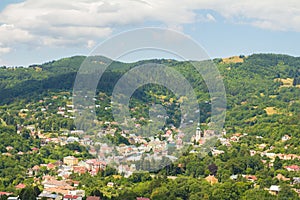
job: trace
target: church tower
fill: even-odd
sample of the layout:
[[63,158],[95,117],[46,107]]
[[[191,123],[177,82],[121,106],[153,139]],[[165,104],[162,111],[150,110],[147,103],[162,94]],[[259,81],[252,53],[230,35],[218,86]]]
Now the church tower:
[[200,128],[200,123],[198,123],[198,125],[196,129],[195,141],[196,139],[197,143],[201,138],[202,136],[203,138],[203,134]]

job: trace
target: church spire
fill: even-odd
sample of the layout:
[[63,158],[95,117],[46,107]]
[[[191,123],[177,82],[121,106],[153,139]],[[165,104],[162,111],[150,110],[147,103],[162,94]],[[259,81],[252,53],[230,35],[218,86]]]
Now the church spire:
[[198,142],[201,138],[202,136],[202,132],[200,127],[200,123],[198,123],[196,130],[195,140]]

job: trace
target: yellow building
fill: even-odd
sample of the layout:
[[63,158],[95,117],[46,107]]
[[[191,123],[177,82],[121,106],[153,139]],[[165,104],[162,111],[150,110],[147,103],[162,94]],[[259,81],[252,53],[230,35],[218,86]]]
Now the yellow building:
[[71,166],[78,165],[78,158],[77,158],[73,156],[66,156],[68,157],[64,157],[63,162],[65,165]]
[[218,179],[213,176],[210,175],[205,178],[207,182],[208,182],[212,185],[218,183]]

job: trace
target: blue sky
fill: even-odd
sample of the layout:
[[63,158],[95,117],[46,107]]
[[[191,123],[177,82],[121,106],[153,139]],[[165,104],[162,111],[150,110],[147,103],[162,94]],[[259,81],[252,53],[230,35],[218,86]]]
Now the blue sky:
[[[165,0],[160,2],[153,0],[75,0],[71,1],[51,0],[0,0],[0,65],[13,66],[27,66],[31,64],[40,63],[52,60],[75,55],[87,55],[100,43],[115,34],[132,29],[153,26],[174,29],[190,36],[200,44],[211,58],[224,57],[235,55],[247,55],[255,53],[279,53],[300,56],[300,2],[292,0],[279,0],[275,3],[271,0],[255,0],[249,1],[225,0],[221,1],[213,0],[186,0],[183,5],[180,0]],[[140,54],[138,59],[144,59]]]

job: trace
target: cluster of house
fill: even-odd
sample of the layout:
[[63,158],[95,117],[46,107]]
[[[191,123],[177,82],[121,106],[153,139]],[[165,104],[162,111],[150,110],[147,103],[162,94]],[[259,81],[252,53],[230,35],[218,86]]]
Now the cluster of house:
[[[231,146],[231,142],[239,142],[241,138],[247,136],[247,134],[246,133],[242,134],[241,133],[237,133],[235,134],[234,134],[230,137],[229,138],[221,137],[219,138],[219,142],[220,141],[222,145],[229,147]],[[223,135],[226,135],[226,132],[223,132]]]
[[[39,197],[40,199],[44,197],[48,199],[56,199],[61,197],[57,194],[62,194],[63,200],[81,200],[85,195],[85,190],[78,190],[79,182],[69,179],[69,176],[73,173],[78,173],[80,174],[89,173],[92,175],[96,175],[99,170],[105,169],[107,163],[97,160],[99,159],[91,159],[80,161],[76,157],[72,156],[64,157],[63,161],[58,161],[52,164],[52,163],[47,164],[43,164],[39,166],[37,165],[28,170],[28,176],[36,176],[42,168],[40,167],[45,167],[49,170],[55,170],[58,174],[57,178],[49,175],[44,175],[41,181],[37,179],[44,188],[42,192]],[[22,184],[23,188],[27,186]]]
[[[266,149],[267,145],[263,143],[259,145],[259,149],[263,150],[265,151],[262,151],[250,150],[250,155],[253,156],[257,154],[261,156],[262,157],[266,157],[270,159],[270,162],[268,163],[269,167],[272,167],[276,157],[280,159],[281,160],[291,160],[300,159],[300,156],[295,154],[290,154],[276,153],[268,152],[273,149],[272,145],[270,148]],[[283,167],[288,171],[293,171],[295,172],[300,171],[300,166],[296,165],[288,165]],[[288,135],[284,135],[281,140],[284,142],[292,138]],[[264,164],[265,163],[267,162],[263,160]]]
[[[3,152],[2,155],[7,156],[12,156],[12,152],[14,151],[14,147],[10,146],[6,146],[6,151],[8,152]],[[17,155],[32,154],[38,151],[39,149],[35,147],[31,148],[31,150],[27,152],[23,152],[21,151],[17,152]]]
[[49,176],[44,176],[41,184],[42,184],[44,188],[42,193],[39,196],[40,199],[44,197],[50,198],[48,197],[55,196],[56,198],[60,195],[58,194],[62,194],[64,198],[62,199],[82,200],[82,196],[83,198],[85,195],[85,191],[76,189],[78,187],[79,183],[80,182],[69,180],[56,180],[56,178]]
[[[239,176],[240,176],[251,182],[253,182],[257,181],[257,177],[254,175],[234,175],[230,176],[230,179],[235,180],[237,180]],[[269,188],[265,188],[265,190],[269,191],[271,194],[276,195],[278,194],[280,190],[280,186],[276,185],[273,185]],[[210,175],[204,178],[208,183],[209,183],[212,185],[216,184],[219,182],[217,178],[213,175]],[[284,177],[283,175],[279,174],[276,178],[280,180],[291,180],[289,179]],[[293,183],[293,184],[297,184],[300,183],[300,178],[294,178]],[[176,177],[167,177],[170,179],[175,179],[178,177],[174,176]],[[295,189],[295,191],[299,193],[300,195],[300,190]],[[283,178],[285,179],[282,179]]]
[[[270,148],[264,151],[262,151],[250,150],[250,155],[253,156],[257,154],[261,155],[261,157],[267,156],[266,157],[270,158],[271,162],[270,164],[272,167],[272,163],[275,159],[277,157],[282,160],[291,160],[300,159],[300,155],[292,154],[273,153],[268,151],[273,150],[274,147],[271,146]],[[245,134],[235,133],[237,134],[233,134],[231,137],[227,138],[222,137],[218,139],[220,141],[222,145],[229,146],[231,146],[231,142],[239,142],[240,138],[247,136],[247,134],[243,133]],[[281,139],[282,142],[284,142],[291,139],[291,136],[287,135],[284,135]],[[269,145],[263,143],[258,145],[258,148],[262,150],[267,149],[265,148]],[[220,154],[225,152],[217,150],[215,150],[217,149],[212,149],[213,156],[215,154]],[[258,138],[262,138],[264,137],[258,136],[255,137]],[[288,171],[297,171],[299,170],[294,170],[292,169]],[[290,169],[289,165],[285,168]]]
[[[43,187],[43,192],[39,195],[38,199],[42,199],[47,198],[47,199],[64,200],[81,200],[85,195],[85,191],[77,189],[80,183],[79,181],[75,181],[70,179],[69,178],[72,173],[78,173],[80,174],[89,173],[92,175],[96,175],[99,170],[104,170],[106,166],[106,162],[101,161],[98,159],[91,159],[79,161],[76,157],[72,156],[64,157],[63,161],[58,161],[54,163],[44,164],[39,166],[37,165],[29,169],[28,175],[33,176],[37,175],[41,169],[41,167],[45,167],[49,170],[55,170],[59,176],[55,177],[48,175],[44,175],[41,181],[37,179]],[[126,166],[119,165],[119,172],[128,170]],[[16,186],[17,189],[22,189],[26,187],[23,183]],[[106,185],[109,187],[113,187],[114,183],[110,182]],[[148,198],[140,197],[136,199],[140,199],[149,200]],[[129,168],[129,172],[130,171],[134,171],[134,169]],[[91,200],[95,199],[96,197],[90,197]]]
[[[300,159],[300,156],[295,154],[290,154],[274,153],[268,152],[274,148],[274,147],[267,148],[268,145],[263,143],[258,145],[258,148],[265,151],[262,151],[250,150],[250,156],[253,156],[257,154],[261,156],[262,157],[267,157],[271,160],[268,164],[269,167],[272,167],[275,159],[277,157],[282,160],[291,160]],[[231,142],[239,142],[240,138],[243,137],[247,136],[247,134],[242,134],[238,133],[233,135],[229,138],[219,138],[221,144],[227,146],[231,146]],[[286,181],[290,181],[291,186],[292,185],[299,184],[300,182],[300,177],[287,178],[285,177],[281,174],[277,174],[276,178],[279,180]],[[264,188],[267,190],[272,194],[275,195],[279,193],[280,191],[280,186],[277,185],[273,185],[269,188]],[[295,165],[290,165],[284,166],[284,169],[291,172],[296,172],[300,171],[300,166],[293,164]],[[245,178],[249,181],[254,182],[257,180],[257,177],[253,175],[240,175]],[[213,149],[212,150],[212,154],[214,155],[218,155],[224,153],[224,151]],[[287,135],[284,135],[281,139],[282,142],[284,142],[291,139],[291,136]],[[233,175],[230,178],[235,181],[238,177],[238,175]],[[296,192],[300,195],[300,191],[299,189],[293,188]],[[256,138],[260,139],[264,138],[260,136],[256,136]],[[263,160],[261,160],[265,163],[267,162]]]
[[73,115],[74,111],[73,107],[74,109],[74,105],[70,104],[67,104],[66,107],[58,107],[58,110],[56,114],[61,115],[66,118],[69,118],[74,119],[75,117]]
[[[269,151],[273,149],[273,147],[268,148],[270,149],[265,150],[267,146],[266,144],[260,144],[259,143],[258,148],[266,151],[260,151],[250,150],[250,155],[253,156],[257,154],[258,154],[262,157],[266,156],[266,157],[270,158],[269,168],[270,166],[271,168],[276,157],[277,157],[282,160],[291,160],[300,159],[300,156],[295,154],[270,153]],[[245,134],[236,133],[227,138],[223,137],[220,137],[219,140],[223,146],[224,145],[230,147],[232,142],[239,142],[242,137],[246,137],[248,135],[244,133]],[[300,177],[287,178],[282,175],[283,174],[278,174],[276,177],[278,180],[289,181],[291,185],[299,184],[300,182]],[[277,195],[280,191],[280,186],[276,185],[273,185],[269,188],[264,188],[267,190],[272,194]],[[300,166],[293,164],[295,165],[289,165],[283,167],[288,171],[296,172],[300,171]],[[257,181],[257,177],[254,175],[240,175],[242,177],[248,180],[248,181],[255,182]],[[216,156],[224,153],[224,151],[216,149],[217,148],[211,148],[211,152],[213,156]],[[218,182],[218,181],[214,176],[209,176],[205,178],[209,183],[214,184]],[[291,139],[291,136],[287,135],[284,135],[281,139],[282,142],[284,142]],[[239,175],[231,175],[229,179],[236,180],[237,180]],[[295,188],[292,188],[297,192],[300,196],[300,190]],[[189,152],[192,153],[198,153],[197,151],[193,150]],[[261,139],[264,137],[258,136],[256,136],[256,138]],[[261,160],[265,163],[266,163],[265,160]]]
[[[177,149],[181,149],[186,144],[182,141],[185,135],[178,130],[179,134],[172,134],[176,130],[168,129],[161,137],[163,140],[153,137],[146,138],[133,134],[122,133],[122,136],[126,138],[132,145],[127,145],[111,146],[107,144],[98,143],[99,149],[96,150],[97,143],[93,142],[93,137],[86,135],[81,130],[71,131],[71,135],[78,135],[79,137],[73,136],[69,137],[62,135],[55,138],[51,138],[41,133],[37,133],[43,144],[52,143],[63,145],[70,143],[77,142],[86,146],[90,146],[89,153],[99,158],[80,161],[76,157],[72,156],[65,157],[62,162],[53,163],[33,167],[28,171],[28,175],[33,177],[39,173],[41,167],[45,167],[49,170],[56,170],[59,180],[51,176],[44,176],[41,182],[44,188],[38,199],[47,198],[47,199],[80,200],[85,196],[85,191],[77,189],[79,182],[71,180],[68,177],[73,173],[77,173],[81,174],[88,173],[95,176],[99,170],[105,169],[107,163],[119,163],[117,169],[119,173],[129,177],[136,170],[136,166],[131,162],[139,160],[147,153],[148,159],[162,159],[162,157],[167,157],[172,160],[177,158],[170,156],[168,151],[170,147]],[[300,159],[300,156],[293,154],[277,154],[266,151],[261,152],[250,150],[250,155],[260,154],[262,157],[265,156],[271,159],[271,166],[276,157],[285,160]],[[191,137],[191,142],[202,144],[205,135],[214,135],[214,130],[205,130],[203,133],[198,125],[195,135]],[[222,145],[231,146],[231,142],[239,142],[240,138],[247,136],[247,134],[243,134],[237,133],[228,138],[223,137],[219,138]],[[69,104],[64,107],[58,107],[57,115],[73,118],[74,105]],[[283,167],[289,171],[300,171],[300,167],[297,164]],[[273,194],[277,194],[280,190],[279,186],[273,185],[268,190]],[[253,175],[241,175],[249,181],[254,182],[258,179]],[[205,178],[212,185],[219,181],[213,176],[209,176]],[[211,152],[214,156],[219,155],[224,153],[224,151],[213,148]],[[107,129],[103,133],[113,135],[115,131],[112,129]],[[300,183],[300,178],[294,177],[292,183]],[[286,135],[281,138],[283,142],[292,138]],[[3,153],[9,156],[9,151],[13,150],[12,146],[6,147],[8,153]],[[88,197],[87,200],[99,200],[99,197]],[[25,127],[35,133],[34,126]],[[20,184],[15,187],[21,189],[27,186]],[[19,114],[28,112],[28,109],[22,109]],[[229,178],[236,180],[239,176],[233,175]],[[148,198],[138,197],[137,200],[149,200]],[[285,177],[281,176],[276,178],[288,181]],[[32,153],[39,150],[35,148],[31,151],[25,153]],[[261,144],[259,148],[264,149],[267,145]],[[104,122],[105,124],[110,125],[117,122]],[[43,107],[40,111],[46,111],[48,107]],[[0,196],[9,194],[8,193],[0,192]],[[25,152],[17,152],[20,156]],[[114,184],[109,182],[108,187]],[[189,153],[196,153],[194,150]],[[226,135],[225,130],[222,135]],[[19,126],[18,131],[22,128]],[[138,146],[132,144],[139,144]]]
[[[277,176],[273,178],[275,178],[282,181],[290,181],[290,185],[292,185],[292,186],[300,183],[300,177],[287,178],[281,174],[277,174]],[[239,176],[240,176],[246,179],[247,180],[255,183],[257,181],[257,177],[254,175],[247,175],[241,174],[243,175],[234,175],[230,176],[230,179],[235,180],[237,180]],[[278,185],[272,185],[268,188],[263,188],[268,191],[270,191],[268,192],[274,195],[277,195],[280,191],[280,186]],[[292,189],[300,195],[300,190],[295,188]]]
[[[78,173],[82,174],[85,173],[89,173],[92,175],[96,175],[99,170],[105,169],[107,163],[102,162],[97,159],[90,159],[83,161],[79,161],[77,157],[72,156],[64,157],[63,161],[58,161],[54,163],[45,164],[37,165],[33,167],[28,170],[28,175],[35,178],[35,180],[43,186],[43,190],[37,199],[41,199],[66,200],[82,200],[83,197],[85,197],[85,191],[77,189],[80,182],[69,179],[69,176],[73,173]],[[44,175],[41,181],[34,176],[38,175],[42,167],[45,167],[49,170],[55,170],[59,176],[55,177],[48,175]],[[27,186],[21,183],[16,185],[16,189],[22,189]],[[89,197],[86,199],[95,200],[100,200],[100,197]],[[0,192],[0,196],[3,195],[11,195],[11,193],[4,192]],[[17,197],[14,198],[18,199]]]
[[[18,115],[22,117],[26,117],[28,111],[39,111],[44,112],[48,111],[50,106],[53,106],[53,101],[59,98],[59,96],[55,96],[50,97],[52,98],[47,97],[43,98],[44,99],[39,100],[38,104],[34,110],[29,110],[31,109],[24,108],[20,110]],[[65,105],[67,106],[62,106],[58,107],[56,114],[59,115],[64,116],[62,117],[74,119],[73,112],[74,114],[74,105],[70,104]],[[68,101],[71,101],[73,97],[61,96],[60,97]]]
[[272,162],[276,157],[277,157],[282,160],[289,160],[300,159],[300,156],[295,154],[291,154],[271,153],[266,151],[262,152],[257,151],[253,150],[250,150],[250,155],[253,156],[256,154],[260,154],[262,158],[264,156],[265,156],[271,159]]
[[[279,174],[274,178],[277,178],[279,180],[286,181],[290,181],[290,185],[292,186],[300,183],[300,177],[293,177],[292,179],[288,178],[287,178],[281,174]],[[267,191],[268,189],[270,193],[274,195],[277,195],[280,191],[280,186],[278,185],[272,185],[271,187],[266,189]],[[296,192],[300,197],[300,189],[295,188],[291,188]]]
[[[82,200],[83,198],[83,197],[75,195],[69,194],[71,195],[62,195],[64,196],[57,194],[44,194],[42,193],[35,199],[40,200],[44,199],[51,200]],[[90,196],[86,197],[86,200],[101,200],[101,198],[96,196]],[[20,200],[19,196],[13,197],[11,197],[11,196],[6,199],[8,200]],[[0,198],[2,195],[6,195],[7,196],[11,194],[8,194],[0,192]]]
[[[135,166],[131,164],[135,161],[138,161],[142,159],[155,160],[162,160],[165,156],[171,160],[177,159],[169,153],[170,148],[177,150],[181,149],[185,145],[183,141],[184,134],[180,133],[176,134],[172,134],[174,130],[170,129],[160,136],[160,138],[152,136],[146,138],[139,135],[126,133],[126,131],[123,131],[122,136],[128,140],[130,144],[128,145],[123,144],[116,146],[112,144],[106,143],[95,142],[90,148],[89,153],[93,155],[98,157],[100,160],[104,160],[108,163],[117,163],[119,172],[125,174],[125,177],[130,176],[135,170]],[[108,129],[100,134],[105,135],[114,135],[114,131]],[[125,162],[128,165],[124,165]]]
[[[48,175],[44,175],[46,176],[43,176],[42,184],[44,188],[37,198],[37,200],[45,199],[50,200],[82,200],[85,195],[85,191],[83,190],[76,189],[79,185],[79,181],[65,180],[58,180],[54,177]],[[9,199],[7,200],[20,200],[20,198],[18,197],[11,197],[12,193],[4,192],[0,192],[0,197],[5,195],[6,196],[11,196],[7,198]],[[100,197],[91,196],[87,196],[87,200],[100,200]],[[23,189],[27,186],[24,184],[17,184],[16,189]]]

